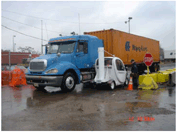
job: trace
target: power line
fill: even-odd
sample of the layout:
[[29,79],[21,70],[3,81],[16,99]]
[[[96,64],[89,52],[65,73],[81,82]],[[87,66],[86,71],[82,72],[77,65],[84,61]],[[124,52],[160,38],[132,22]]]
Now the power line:
[[13,31],[26,36],[37,39],[45,41],[49,42],[46,40],[42,39],[32,36],[25,34],[20,32],[7,27],[3,25],[0,25],[5,28]]
[[[56,20],[52,20],[50,19],[37,17],[23,14],[15,12],[4,10],[2,8],[2,11],[9,12],[21,15],[34,18],[39,19],[47,20],[54,21],[66,22],[67,21]],[[74,23],[78,24],[78,22],[67,22],[70,23]]]
[[[23,23],[19,22],[9,18],[2,16],[1,17],[12,21],[18,23],[28,26],[41,30],[41,28],[35,27],[34,26]],[[54,32],[59,34],[63,34],[62,33],[55,31],[49,30],[47,31]],[[43,30],[44,30],[44,29],[43,28]]]
[[[45,20],[54,21],[55,21],[69,23],[77,24],[80,22],[70,22],[58,20],[54,20],[50,19],[37,17],[23,14],[11,11],[9,11],[2,9],[2,11],[9,12],[21,15],[34,18],[42,20],[41,19]],[[82,24],[108,24],[119,23],[117,22],[113,22],[109,23],[79,23]]]

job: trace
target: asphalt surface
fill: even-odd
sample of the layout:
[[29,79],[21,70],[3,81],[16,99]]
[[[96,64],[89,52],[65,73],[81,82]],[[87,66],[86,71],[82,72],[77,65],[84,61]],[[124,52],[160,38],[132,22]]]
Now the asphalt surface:
[[[46,87],[46,92],[36,90],[33,86],[29,86],[17,87],[13,88],[8,86],[2,86],[2,130],[9,130],[13,131],[17,130],[21,130],[25,131],[30,130],[50,130],[83,130],[87,131],[98,130],[105,130],[109,131],[114,130],[118,131],[121,130],[127,130],[131,131],[142,130],[146,131],[147,130],[165,130],[172,131],[176,130],[175,122],[176,118],[176,104],[175,100],[176,96],[176,87],[168,87],[165,85],[161,85],[159,89],[155,90],[138,90],[128,91],[121,86],[112,91],[105,87],[98,89],[94,89],[87,86],[83,87],[83,84],[79,84],[73,92],[69,93],[62,93],[59,88]],[[161,70],[175,68],[175,64],[166,64],[161,66]]]

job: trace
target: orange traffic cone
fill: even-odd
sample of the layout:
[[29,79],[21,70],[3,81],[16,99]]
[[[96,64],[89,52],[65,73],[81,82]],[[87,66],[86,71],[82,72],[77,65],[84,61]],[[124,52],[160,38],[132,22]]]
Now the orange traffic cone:
[[133,85],[132,81],[132,77],[130,77],[129,86],[128,84],[128,89],[126,90],[133,90],[133,86],[131,85]]

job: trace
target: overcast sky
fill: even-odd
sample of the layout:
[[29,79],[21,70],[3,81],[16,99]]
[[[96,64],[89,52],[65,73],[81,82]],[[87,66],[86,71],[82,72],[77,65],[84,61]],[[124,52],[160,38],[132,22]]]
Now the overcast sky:
[[[176,6],[176,2],[153,2],[155,1],[147,2],[133,2],[135,1],[130,2],[126,1],[127,2],[116,1],[112,2],[92,1],[84,1],[76,2],[72,1],[64,2],[60,1],[50,2],[35,1],[27,2],[29,1],[9,2],[3,1],[1,4],[2,11],[1,12],[1,24],[11,29],[22,33],[28,35],[39,38],[39,39],[32,38],[18,33],[3,27],[1,27],[1,35],[2,39],[1,48],[4,49],[12,49],[13,35],[17,35],[15,36],[14,41],[16,44],[16,51],[19,46],[23,47],[28,46],[34,47],[36,51],[41,51],[41,20],[43,20],[43,39],[48,40],[51,38],[58,37],[60,34],[69,36],[72,31],[81,34],[84,32],[94,31],[113,28],[114,29],[123,31],[128,33],[128,24],[124,24],[127,19],[128,21],[128,17],[133,17],[130,23],[130,33],[154,39],[160,41],[160,46],[166,50],[172,50],[176,49],[175,40],[176,42]],[[79,29],[79,15],[80,17],[80,32]],[[43,41],[43,45],[47,43],[47,41]]]

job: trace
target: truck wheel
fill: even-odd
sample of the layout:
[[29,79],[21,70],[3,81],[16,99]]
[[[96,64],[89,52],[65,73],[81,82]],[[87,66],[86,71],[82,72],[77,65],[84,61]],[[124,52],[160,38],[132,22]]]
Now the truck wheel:
[[76,84],[75,77],[71,72],[69,72],[65,74],[63,78],[61,87],[62,91],[67,92],[72,92],[70,91],[74,90]]
[[45,86],[40,86],[38,87],[34,86],[37,90],[41,91],[45,91],[44,87],[45,89]]
[[88,88],[92,87],[92,84],[88,82],[84,83],[83,84],[83,88]]
[[83,88],[96,88],[96,84],[88,82],[84,83],[83,84]]
[[116,86],[114,81],[112,81],[109,85],[112,91],[113,90],[114,90]]

